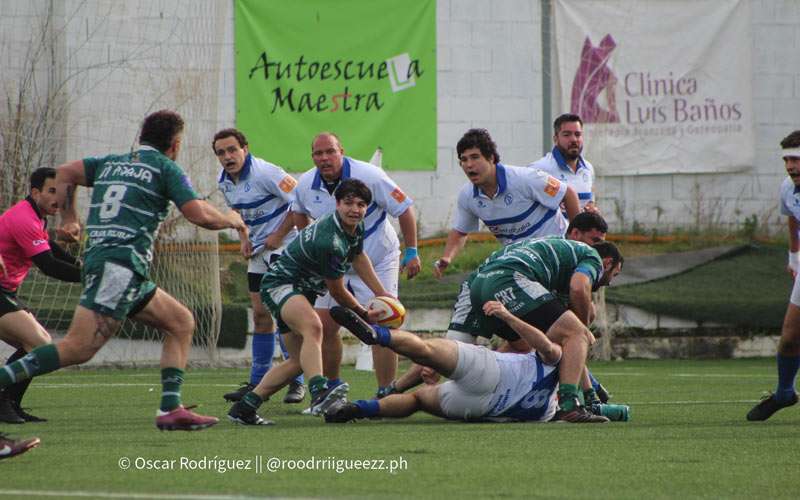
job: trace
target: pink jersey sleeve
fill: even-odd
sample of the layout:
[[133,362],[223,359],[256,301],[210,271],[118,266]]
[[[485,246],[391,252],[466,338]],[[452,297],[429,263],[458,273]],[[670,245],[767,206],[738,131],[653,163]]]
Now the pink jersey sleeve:
[[44,221],[38,218],[34,211],[32,209],[15,211],[9,225],[12,236],[24,256],[29,259],[38,254],[50,250],[48,235],[44,228]]
[[12,207],[0,217],[0,248],[6,269],[6,275],[5,279],[0,274],[0,286],[8,290],[16,290],[25,278],[32,264],[31,257],[50,250],[49,239],[45,228],[44,221],[40,219],[27,201],[23,201]]

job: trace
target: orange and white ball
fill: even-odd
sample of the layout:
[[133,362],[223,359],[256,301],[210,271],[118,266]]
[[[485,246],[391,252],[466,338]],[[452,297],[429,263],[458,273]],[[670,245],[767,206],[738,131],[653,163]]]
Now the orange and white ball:
[[405,308],[400,301],[394,298],[385,296],[379,296],[370,300],[367,306],[368,310],[378,310],[382,312],[377,322],[379,325],[390,328],[399,328],[405,320],[406,312]]

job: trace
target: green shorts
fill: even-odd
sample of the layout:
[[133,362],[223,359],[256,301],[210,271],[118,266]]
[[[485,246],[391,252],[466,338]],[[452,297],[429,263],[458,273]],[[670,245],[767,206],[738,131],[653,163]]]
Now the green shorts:
[[524,318],[539,307],[555,299],[554,295],[539,283],[531,280],[519,272],[509,269],[494,269],[486,272],[479,272],[462,284],[462,288],[455,306],[449,329],[477,336],[491,337],[495,335],[511,341],[519,339],[519,335],[504,322],[496,318],[487,316],[483,312],[483,304],[492,300],[500,301],[514,316]]
[[22,303],[15,292],[10,291],[0,288],[0,317],[6,314],[20,311],[24,311],[28,309],[24,303]]
[[80,305],[95,312],[121,320],[140,311],[152,297],[156,290],[156,285],[151,281],[137,273],[122,263],[111,261],[96,261],[87,259],[83,267],[82,277],[83,283],[83,292],[80,298]]
[[290,327],[282,319],[280,312],[286,302],[293,296],[300,295],[306,298],[312,307],[320,294],[306,289],[298,288],[292,284],[265,284],[262,280],[262,285],[260,291],[261,299],[277,322],[278,331],[282,333],[287,333],[291,331]]

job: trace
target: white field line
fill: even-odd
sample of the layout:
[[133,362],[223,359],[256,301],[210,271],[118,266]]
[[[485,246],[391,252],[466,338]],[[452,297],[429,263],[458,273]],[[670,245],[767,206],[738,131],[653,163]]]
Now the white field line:
[[285,497],[259,497],[239,495],[217,495],[195,494],[176,494],[154,493],[126,493],[95,491],[91,491],[47,490],[0,489],[0,496],[9,496],[16,497],[25,496],[48,497],[68,497],[101,498],[128,499],[151,499],[174,500],[253,500],[283,498]]

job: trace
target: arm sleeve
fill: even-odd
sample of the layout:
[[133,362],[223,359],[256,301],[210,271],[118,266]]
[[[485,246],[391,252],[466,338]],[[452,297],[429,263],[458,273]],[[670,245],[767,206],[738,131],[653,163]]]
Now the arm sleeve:
[[264,186],[268,192],[279,197],[286,203],[292,203],[296,200],[295,189],[297,185],[297,181],[280,167],[276,167],[277,171],[266,180],[267,186]]
[[86,182],[86,187],[92,187],[94,183],[96,171],[106,160],[107,157],[89,157],[83,159],[84,170]]
[[529,185],[531,197],[537,200],[545,206],[551,209],[558,209],[566,193],[567,188],[567,184],[561,181],[541,170],[532,170],[529,177],[530,181]]
[[374,202],[379,206],[385,208],[390,215],[396,218],[403,214],[413,203],[413,200],[405,194],[399,186],[384,172],[380,171],[372,186],[370,188],[373,194]]
[[173,162],[169,162],[165,168],[164,173],[164,180],[167,197],[174,202],[176,206],[180,208],[185,203],[199,198],[192,186],[191,181],[181,168]]
[[67,263],[72,265],[79,266],[79,261],[73,256],[56,244],[51,244],[50,249],[54,257],[59,260]]
[[787,216],[793,215],[786,203],[786,198],[785,191],[786,193],[785,183],[781,187],[779,194],[780,196],[780,214]]
[[81,269],[77,266],[55,258],[52,251],[46,251],[33,256],[31,259],[36,266],[47,276],[63,281],[70,282],[80,282],[81,276]]

